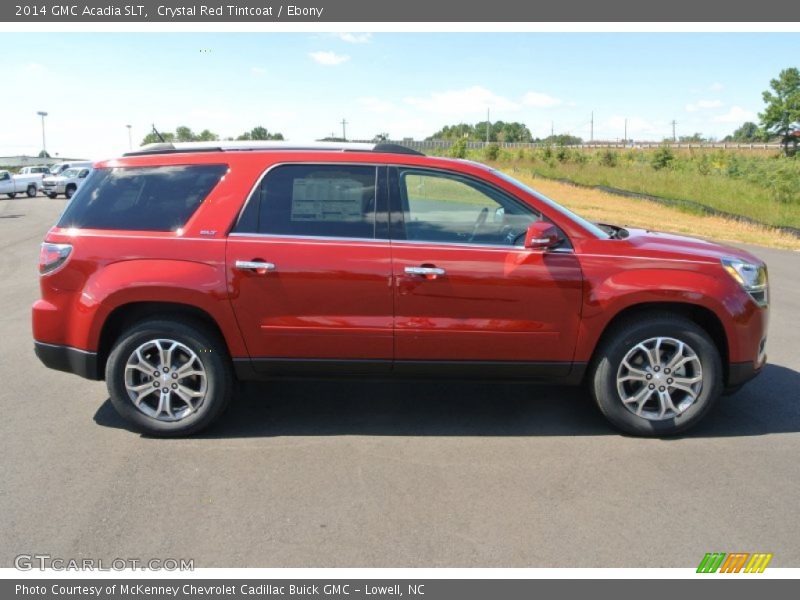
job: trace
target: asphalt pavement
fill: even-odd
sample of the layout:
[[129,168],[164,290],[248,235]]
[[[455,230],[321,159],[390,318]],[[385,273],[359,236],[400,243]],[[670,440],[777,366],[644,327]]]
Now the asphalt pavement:
[[40,553],[63,558],[193,558],[196,567],[662,567],[695,567],[707,551],[773,552],[772,566],[800,566],[800,253],[750,247],[770,265],[772,310],[766,372],[735,395],[724,398],[700,426],[678,439],[641,439],[623,436],[610,428],[580,389],[520,384],[307,381],[248,384],[220,423],[206,434],[188,439],[151,439],[129,431],[111,407],[104,384],[45,369],[33,355],[29,307],[38,294],[36,265],[40,240],[65,203],[40,197],[0,201],[0,566],[12,566],[16,555]]

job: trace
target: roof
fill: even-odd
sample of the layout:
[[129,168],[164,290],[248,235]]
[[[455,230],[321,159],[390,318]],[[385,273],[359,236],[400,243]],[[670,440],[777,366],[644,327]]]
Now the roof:
[[370,152],[394,154],[406,154],[423,156],[417,151],[398,144],[378,143],[320,142],[299,143],[282,141],[212,141],[210,142],[170,142],[147,144],[134,151],[126,153],[123,156],[132,156],[160,154],[206,152],[249,151],[320,151],[343,152]]

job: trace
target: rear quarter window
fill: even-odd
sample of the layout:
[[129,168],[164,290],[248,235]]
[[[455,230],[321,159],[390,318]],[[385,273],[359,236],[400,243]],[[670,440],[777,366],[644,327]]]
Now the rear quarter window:
[[173,231],[182,227],[229,169],[227,165],[215,164],[211,165],[189,165],[146,167],[122,167],[98,169],[91,173],[67,206],[57,225],[63,228],[107,229],[141,231]]

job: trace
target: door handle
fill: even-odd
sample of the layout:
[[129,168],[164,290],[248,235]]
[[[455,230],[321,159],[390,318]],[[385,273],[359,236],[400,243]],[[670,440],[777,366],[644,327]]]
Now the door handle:
[[404,271],[406,274],[423,276],[427,278],[434,279],[439,276],[442,276],[446,274],[445,269],[437,267],[428,267],[420,266],[418,267],[405,267]]
[[276,266],[272,263],[261,261],[255,261],[235,260],[235,268],[241,270],[271,271],[275,270]]

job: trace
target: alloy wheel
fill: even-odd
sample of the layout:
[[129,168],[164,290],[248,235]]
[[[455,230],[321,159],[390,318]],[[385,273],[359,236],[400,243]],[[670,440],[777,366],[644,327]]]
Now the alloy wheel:
[[157,420],[173,422],[182,420],[196,411],[204,401],[208,387],[206,371],[197,354],[184,344],[170,339],[153,339],[142,344],[133,351],[126,362],[124,380],[126,390],[131,401],[136,408],[146,415]]
[[616,377],[617,390],[624,406],[636,416],[655,421],[671,419],[683,413],[697,401],[703,387],[703,375],[702,366],[696,352],[686,343],[670,337],[654,337],[638,343],[630,349],[620,363]]

